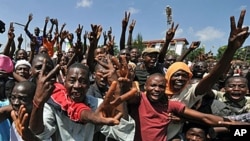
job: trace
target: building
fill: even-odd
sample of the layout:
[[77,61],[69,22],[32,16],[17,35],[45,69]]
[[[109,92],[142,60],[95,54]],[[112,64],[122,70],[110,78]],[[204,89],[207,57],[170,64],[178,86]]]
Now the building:
[[[187,45],[190,43],[185,39],[187,38],[178,38],[174,39],[171,41],[168,49],[173,51],[177,54],[180,55],[187,49]],[[143,44],[147,47],[151,47],[161,49],[163,47],[165,40],[152,40],[148,41],[143,41]]]

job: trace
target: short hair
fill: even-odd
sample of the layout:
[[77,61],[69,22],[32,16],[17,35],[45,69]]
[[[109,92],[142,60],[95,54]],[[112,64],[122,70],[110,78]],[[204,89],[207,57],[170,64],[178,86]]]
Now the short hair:
[[226,78],[225,83],[225,87],[229,82],[231,80],[237,78],[242,79],[246,81],[246,85],[248,86],[248,79],[246,77],[242,76],[228,76],[230,77]]
[[77,62],[75,63],[73,63],[73,64],[69,66],[68,71],[73,68],[78,68],[82,69],[88,73],[88,77],[90,74],[89,68],[81,63]]
[[14,87],[22,86],[26,88],[30,95],[31,94],[30,96],[32,96],[32,99],[34,97],[36,89],[36,84],[33,82],[26,80],[28,81],[21,81],[17,83],[16,83]]

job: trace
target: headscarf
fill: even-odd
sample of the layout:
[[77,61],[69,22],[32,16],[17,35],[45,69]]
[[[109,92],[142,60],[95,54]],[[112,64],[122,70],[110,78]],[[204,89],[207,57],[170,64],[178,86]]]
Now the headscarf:
[[188,73],[189,75],[189,80],[191,79],[193,74],[192,73],[190,69],[186,63],[182,62],[176,62],[172,64],[172,66],[171,64],[167,70],[166,75],[165,73],[165,78],[167,81],[166,85],[166,89],[165,93],[167,94],[171,94],[171,95],[175,93],[170,89],[170,82],[172,81],[170,81],[173,74],[178,71],[181,70],[182,70]]

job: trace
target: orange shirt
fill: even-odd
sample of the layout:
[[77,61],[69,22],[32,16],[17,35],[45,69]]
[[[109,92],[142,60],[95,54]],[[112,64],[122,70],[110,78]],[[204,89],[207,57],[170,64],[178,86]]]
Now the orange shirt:
[[52,41],[48,41],[47,38],[43,38],[43,46],[47,48],[48,49],[48,53],[50,57],[52,57],[54,52],[54,49],[53,48],[56,41],[54,38]]

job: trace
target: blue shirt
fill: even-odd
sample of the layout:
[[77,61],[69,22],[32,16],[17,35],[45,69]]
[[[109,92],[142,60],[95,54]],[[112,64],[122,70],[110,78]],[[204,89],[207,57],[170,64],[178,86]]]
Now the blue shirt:
[[[0,123],[0,141],[9,141],[10,139],[10,131],[9,133],[11,125],[9,119],[7,119],[1,122]],[[0,101],[0,107],[2,107],[8,105],[9,105],[9,100],[7,99],[3,101]]]

